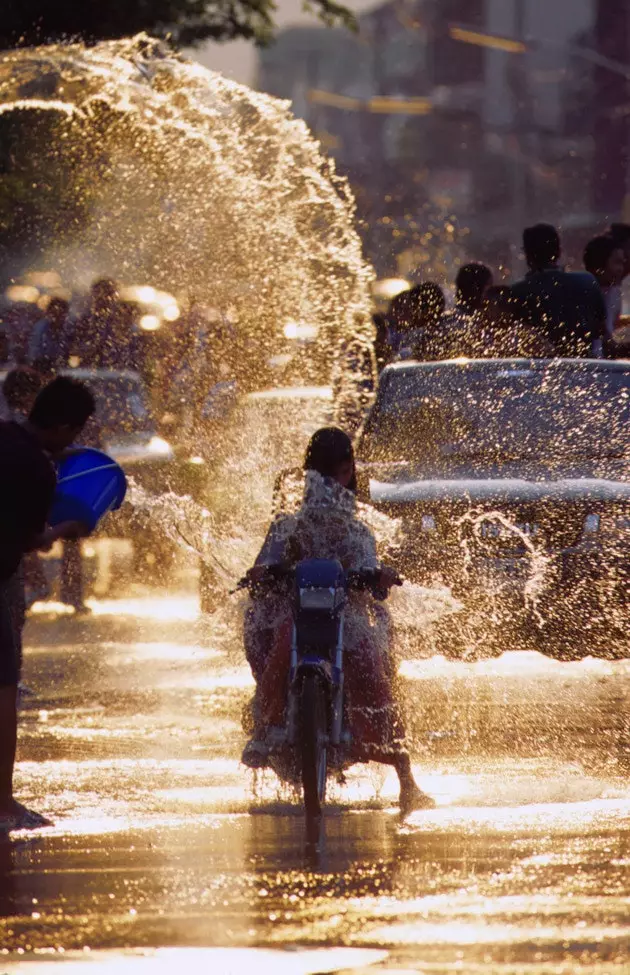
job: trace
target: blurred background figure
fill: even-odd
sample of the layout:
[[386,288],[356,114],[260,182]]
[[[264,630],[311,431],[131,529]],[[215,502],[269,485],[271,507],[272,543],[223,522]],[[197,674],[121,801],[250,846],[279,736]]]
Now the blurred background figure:
[[40,310],[35,304],[19,301],[5,307],[1,317],[0,330],[0,361],[11,363],[17,365],[27,363],[29,358],[28,354],[32,333],[41,314]]
[[104,343],[97,358],[98,368],[117,370],[134,370],[142,373],[145,365],[142,344],[136,324],[136,307],[133,302],[125,301],[118,301],[108,323],[108,329]]
[[74,336],[74,326],[70,316],[70,307],[68,301],[59,297],[53,297],[49,303],[44,317],[37,322],[30,338],[28,353],[28,360],[34,368],[46,375],[53,374],[68,365],[70,352]]
[[2,386],[2,414],[1,419],[20,423],[25,421],[40,390],[44,384],[44,380],[41,374],[31,367],[21,365],[11,370],[7,375]]
[[486,294],[493,282],[492,270],[484,264],[472,262],[464,265],[459,270],[456,277],[455,303],[453,310],[444,316],[443,323],[446,357],[472,356],[479,351],[480,322],[479,318]]
[[525,354],[521,348],[519,324],[516,318],[515,305],[510,286],[490,286],[485,293],[482,305],[478,313],[478,339],[475,353],[477,357],[494,357],[505,358]]
[[392,301],[387,315],[390,326],[390,338],[393,354],[400,359],[408,359],[414,357],[424,360],[435,360],[443,357],[444,337],[441,322],[445,307],[445,298],[442,289],[435,282],[425,282],[398,294]]
[[605,350],[610,353],[613,334],[619,323],[622,310],[622,303],[621,286],[625,271],[625,255],[623,247],[611,235],[603,235],[591,239],[585,247],[583,258],[585,269],[596,278],[603,293],[606,305],[606,325]]
[[512,293],[517,306],[518,318],[532,331],[532,342],[541,346],[540,354],[553,356],[602,357],[606,332],[607,309],[600,287],[590,274],[582,272],[567,272],[560,266],[561,248],[560,236],[556,228],[548,224],[538,224],[523,231],[523,248],[529,271],[526,277],[512,285]]
[[118,286],[114,279],[103,278],[94,282],[90,291],[87,308],[77,321],[71,353],[78,357],[80,365],[87,368],[98,367],[111,355],[115,355],[115,341],[119,325],[118,320],[121,313]]

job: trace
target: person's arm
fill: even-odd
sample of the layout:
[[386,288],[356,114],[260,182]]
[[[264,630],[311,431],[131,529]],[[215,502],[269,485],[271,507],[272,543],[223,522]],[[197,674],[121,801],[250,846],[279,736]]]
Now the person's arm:
[[268,531],[260,551],[254,563],[255,568],[273,565],[278,565],[284,562],[286,558],[288,535],[287,529],[289,520],[286,516],[280,515],[275,518]]
[[24,551],[31,551],[37,548],[38,541],[46,529],[48,515],[53,502],[56,484],[56,480],[52,466],[46,476],[39,466],[35,469],[29,469],[26,478],[21,478],[19,503],[19,509],[23,514],[23,522],[20,530]]
[[66,521],[54,526],[47,528],[34,539],[33,549],[41,551],[49,551],[57,540],[78,540],[89,536],[90,532],[88,526],[81,522],[77,521]]

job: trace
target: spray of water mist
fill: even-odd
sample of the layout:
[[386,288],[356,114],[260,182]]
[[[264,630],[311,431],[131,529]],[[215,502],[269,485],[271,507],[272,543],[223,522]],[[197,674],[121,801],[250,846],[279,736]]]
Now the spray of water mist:
[[184,59],[146,36],[87,47],[72,44],[11,51],[0,56],[0,112],[26,117],[41,136],[27,163],[45,194],[48,176],[65,165],[74,210],[60,209],[50,239],[39,243],[45,250],[44,260],[71,287],[86,287],[95,274],[110,274],[128,283],[148,282],[184,298],[194,296],[222,311],[235,323],[242,381],[256,386],[268,373],[268,358],[286,348],[285,329],[288,323],[308,324],[312,340],[303,355],[294,355],[291,382],[315,376],[328,381],[341,343],[369,339],[369,266],[362,260],[360,242],[353,225],[354,205],[345,181],[338,177],[303,123],[292,117],[287,104],[241,86]]
[[[368,288],[371,272],[361,257],[360,243],[353,226],[354,206],[347,188],[301,122],[292,117],[287,105],[231,82],[177,56],[157,42],[143,36],[86,48],[78,44],[12,51],[0,57],[0,111],[46,120],[47,140],[38,143],[37,164],[42,174],[71,159],[71,191],[82,204],[79,221],[62,212],[43,259],[70,287],[85,287],[96,273],[109,273],[128,283],[149,282],[182,298],[199,297],[235,323],[232,352],[243,389],[277,382],[269,361],[287,350],[287,324],[308,324],[312,341],[295,350],[282,379],[289,383],[335,381],[340,402],[354,379],[339,351],[350,344],[368,348],[370,336]],[[139,524],[147,516],[173,540],[211,562],[223,587],[229,588],[252,561],[271,510],[272,472],[262,439],[247,437],[237,424],[223,444],[217,481],[230,496],[228,510],[212,499],[205,506],[172,494],[155,499],[137,489],[131,493]],[[439,588],[407,587],[391,603],[403,629],[422,629],[446,613],[454,614],[459,604]],[[535,611],[546,569],[531,539],[522,540],[532,556],[528,595]],[[311,428],[293,429],[293,417],[287,417],[283,448],[298,464]],[[375,526],[386,559],[391,526]],[[471,656],[487,652],[482,638],[469,641]],[[203,383],[207,361],[200,357],[194,386]]]

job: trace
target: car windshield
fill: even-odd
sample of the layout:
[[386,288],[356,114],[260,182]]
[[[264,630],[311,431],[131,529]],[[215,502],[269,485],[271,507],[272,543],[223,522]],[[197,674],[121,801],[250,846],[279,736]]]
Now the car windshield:
[[627,454],[630,434],[630,371],[582,369],[534,368],[507,364],[493,369],[482,367],[452,367],[391,373],[365,428],[361,453],[366,460],[389,462],[419,461],[429,456],[491,457],[504,458],[536,457],[542,461],[562,457],[609,457]]
[[97,421],[104,439],[121,439],[140,433],[153,433],[153,423],[143,388],[137,380],[121,376],[113,378],[92,378],[87,382],[95,396],[97,404]]

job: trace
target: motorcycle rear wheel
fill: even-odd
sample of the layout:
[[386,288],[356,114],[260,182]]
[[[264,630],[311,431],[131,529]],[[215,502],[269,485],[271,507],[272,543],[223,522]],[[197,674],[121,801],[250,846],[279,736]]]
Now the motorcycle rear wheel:
[[327,772],[327,751],[326,742],[327,720],[327,696],[323,681],[317,674],[308,674],[303,678],[301,697],[301,741],[302,779],[307,838],[309,843],[317,843],[320,838],[322,818],[322,807],[325,799]]

